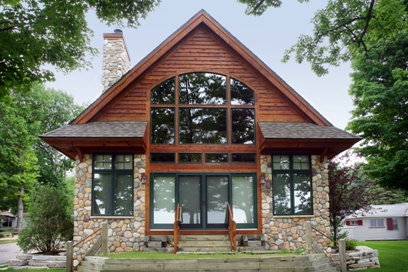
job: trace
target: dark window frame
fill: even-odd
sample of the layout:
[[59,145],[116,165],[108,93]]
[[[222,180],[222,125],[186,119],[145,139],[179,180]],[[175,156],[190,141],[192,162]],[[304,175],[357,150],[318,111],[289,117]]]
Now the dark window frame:
[[[92,159],[92,193],[91,216],[104,216],[121,217],[126,216],[130,217],[134,216],[134,154],[130,153],[94,153]],[[95,174],[106,174],[111,173],[111,188],[116,188],[116,174],[129,174],[132,179],[132,183],[131,196],[132,194],[131,203],[131,208],[129,215],[117,214],[114,213],[115,209],[115,191],[116,190],[112,189],[110,195],[111,200],[110,207],[111,213],[97,214],[94,213],[95,205],[95,194],[94,190],[95,186]],[[112,156],[112,165],[111,169],[95,169],[95,165],[96,159],[94,158],[98,155],[108,155]],[[131,165],[132,165],[131,169],[115,169],[116,157],[120,155],[131,155],[132,159],[131,160]]]
[[[311,160],[311,156],[308,154],[271,154],[272,180],[272,214],[278,216],[290,216],[309,215],[314,215],[313,202],[313,184],[312,180],[313,180]],[[295,213],[294,180],[294,176],[297,174],[309,174],[309,178],[310,196],[311,202],[310,207],[311,211],[310,213],[300,214]],[[275,213],[275,199],[274,194],[275,190],[274,179],[275,174],[288,174],[290,177],[290,213]],[[299,155],[308,156],[309,160],[309,169],[294,169],[293,157]],[[274,169],[274,164],[273,157],[275,156],[289,156],[289,169]]]

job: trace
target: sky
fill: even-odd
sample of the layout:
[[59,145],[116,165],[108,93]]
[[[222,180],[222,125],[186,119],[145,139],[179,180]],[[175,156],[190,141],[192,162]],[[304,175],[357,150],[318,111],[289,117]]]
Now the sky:
[[[312,71],[308,63],[297,64],[293,58],[286,64],[281,62],[285,50],[290,48],[297,40],[299,35],[312,33],[312,25],[310,21],[317,10],[323,8],[326,1],[313,0],[308,3],[300,3],[296,0],[284,0],[281,8],[269,8],[262,16],[257,17],[244,15],[246,6],[234,0],[162,0],[162,4],[140,21],[141,25],[137,29],[121,28],[131,59],[131,68],[146,56],[168,37],[198,12],[203,9],[208,13],[277,74],[330,122],[338,128],[344,129],[350,120],[353,107],[352,100],[348,93],[351,82],[349,75],[352,71],[348,62],[338,67],[331,67],[328,75],[321,77],[316,76]],[[90,11],[87,16],[89,27],[94,31],[94,35],[91,39],[91,45],[99,50],[99,54],[91,59],[92,67],[67,74],[56,72],[56,81],[48,83],[45,86],[66,92],[74,97],[75,102],[79,104],[91,103],[101,95],[103,33],[112,33],[118,26],[108,26],[97,19],[93,11]]]

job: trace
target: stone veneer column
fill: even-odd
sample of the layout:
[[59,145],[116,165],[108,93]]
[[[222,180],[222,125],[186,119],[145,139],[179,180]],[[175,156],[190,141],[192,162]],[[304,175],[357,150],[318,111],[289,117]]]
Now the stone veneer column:
[[130,58],[127,50],[122,31],[116,28],[115,33],[110,33],[104,34],[103,59],[102,84],[102,92],[104,92],[108,89],[130,69]]
[[[145,185],[141,183],[141,174],[145,172],[146,155],[134,155],[134,216],[128,216],[117,217],[109,216],[91,216],[92,186],[92,155],[86,154],[83,162],[80,162],[77,156],[75,171],[74,223],[74,244],[95,231],[100,228],[102,222],[108,222],[108,248],[110,252],[139,251],[143,251],[143,247],[145,232]],[[78,264],[97,240],[99,233],[87,240],[74,247],[74,267]]]
[[[305,247],[306,242],[305,221],[311,221],[312,226],[320,230],[330,236],[329,210],[329,192],[328,169],[328,165],[326,156],[323,163],[320,163],[319,156],[315,155],[311,156],[312,174],[313,207],[314,215],[310,216],[274,216],[272,212],[272,172],[271,155],[266,156],[264,154],[261,158],[261,172],[265,173],[266,179],[265,185],[261,187],[262,207],[262,230],[269,247],[274,250],[288,249],[293,250]],[[330,245],[330,240],[324,237],[315,231],[312,231],[313,239],[325,249]]]

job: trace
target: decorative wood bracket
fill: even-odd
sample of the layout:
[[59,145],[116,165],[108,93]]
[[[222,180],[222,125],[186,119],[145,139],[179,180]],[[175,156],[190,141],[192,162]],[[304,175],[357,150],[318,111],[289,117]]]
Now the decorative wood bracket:
[[80,148],[78,147],[76,147],[76,150],[79,157],[80,162],[83,162],[84,161],[82,152]]
[[329,149],[325,148],[320,156],[320,163],[323,163],[324,159],[325,156],[328,150]]

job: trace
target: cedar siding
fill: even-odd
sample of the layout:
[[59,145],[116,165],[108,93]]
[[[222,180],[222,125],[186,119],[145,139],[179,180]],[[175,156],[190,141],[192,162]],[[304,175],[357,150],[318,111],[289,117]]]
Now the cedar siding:
[[149,112],[149,94],[150,90],[158,84],[167,79],[178,74],[193,72],[210,72],[222,74],[239,80],[255,91],[257,100],[257,120],[261,121],[282,122],[310,122],[311,120],[303,114],[289,101],[283,97],[279,90],[258,73],[254,69],[249,63],[231,49],[229,45],[216,36],[207,26],[201,25],[177,44],[172,50],[168,52],[153,65],[144,75],[137,79],[118,97],[111,102],[105,109],[94,117],[91,121],[110,121],[149,120]]

